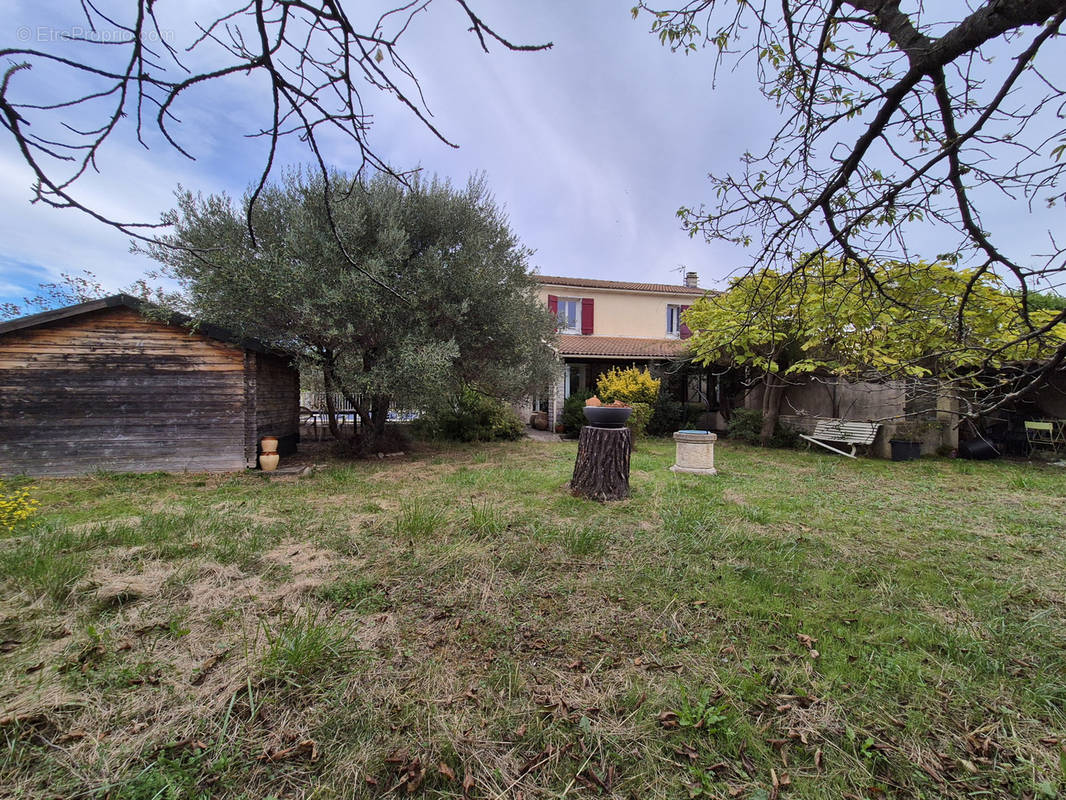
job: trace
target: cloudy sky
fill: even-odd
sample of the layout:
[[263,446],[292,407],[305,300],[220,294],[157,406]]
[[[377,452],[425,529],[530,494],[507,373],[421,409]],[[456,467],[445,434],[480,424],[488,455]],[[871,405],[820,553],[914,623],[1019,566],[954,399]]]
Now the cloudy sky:
[[[483,0],[471,3],[502,35],[524,43],[554,42],[552,50],[538,53],[482,52],[455,3],[438,0],[416,17],[403,41],[402,51],[417,76],[436,125],[459,149],[446,147],[391,98],[368,90],[365,96],[375,120],[371,143],[385,160],[400,169],[418,166],[462,184],[471,173],[483,171],[519,236],[535,253],[532,264],[545,274],[679,283],[681,268],[697,271],[702,285],[712,287],[747,261],[744,253],[728,245],[688,238],[674,216],[678,207],[711,199],[706,173],[734,170],[743,151],[760,149],[777,123],[776,112],[759,96],[750,64],[713,78],[710,52],[680,55],[663,48],[649,31],[646,16],[635,22],[629,12],[633,0]],[[178,140],[197,158],[192,162],[149,135],[147,150],[134,140],[129,122],[109,141],[99,160],[101,172],[78,183],[78,197],[126,220],[154,221],[172,205],[175,187],[239,195],[257,175],[264,155],[262,142],[244,136],[267,122],[266,88],[243,78],[193,92],[179,110]],[[154,265],[130,251],[127,238],[75,212],[29,205],[31,176],[8,137],[0,139],[0,300],[17,299],[62,272],[91,270],[109,290],[126,286]],[[62,35],[84,24],[71,0],[0,0],[6,36],[24,45],[53,50]],[[180,4],[158,3],[166,34],[183,48],[193,31],[188,21],[220,6],[215,0],[188,0]],[[65,79],[38,68],[15,76],[21,90],[40,97],[57,97],[71,89]],[[350,143],[328,139],[324,156],[337,168],[354,168],[360,162]],[[281,164],[307,163],[310,155],[293,140],[280,153]],[[130,3],[114,0],[103,4],[128,15]],[[363,2],[347,4],[348,9],[374,18]],[[92,109],[74,121],[88,128]]]
[[[533,261],[541,273],[679,283],[679,266],[697,271],[708,286],[737,266],[742,253],[688,238],[677,223],[675,209],[707,196],[706,172],[736,162],[753,132],[773,118],[771,109],[754,100],[751,79],[712,82],[709,57],[671,54],[647,31],[647,20],[633,21],[628,0],[554,0],[532,3],[510,0],[476,4],[490,24],[516,42],[554,42],[552,50],[540,53],[482,52],[454,5],[438,0],[408,31],[403,50],[421,85],[436,125],[459,149],[446,147],[388,97],[367,96],[376,120],[371,142],[389,163],[401,168],[419,166],[462,183],[473,172],[484,171],[497,200],[507,208],[515,231],[535,253]],[[256,87],[236,81],[198,94],[181,111],[180,141],[198,158],[192,163],[155,140],[145,151],[126,129],[101,154],[101,176],[90,176],[80,187],[81,197],[101,204],[125,219],[153,221],[172,204],[177,184],[201,191],[239,194],[255,177],[262,158],[262,146],[243,137],[266,110],[255,106]],[[89,269],[110,289],[127,285],[154,265],[130,253],[127,238],[75,212],[29,205],[31,177],[9,138],[0,144],[0,299],[17,298],[61,272]],[[42,49],[55,46],[54,37],[81,24],[72,2],[4,1],[7,33]],[[333,140],[326,155],[337,167],[359,165],[350,145]],[[283,163],[296,164],[309,157],[294,141],[283,151]],[[46,90],[56,90],[39,71],[18,77]]]

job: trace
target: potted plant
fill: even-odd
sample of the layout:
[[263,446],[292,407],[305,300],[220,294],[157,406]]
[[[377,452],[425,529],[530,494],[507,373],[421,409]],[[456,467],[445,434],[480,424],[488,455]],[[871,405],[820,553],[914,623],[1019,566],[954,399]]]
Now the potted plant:
[[584,416],[592,426],[603,428],[623,428],[626,421],[632,413],[633,409],[620,401],[604,405],[595,394],[586,401],[584,409]]
[[891,460],[896,461],[914,460],[920,458],[923,441],[927,434],[941,428],[941,423],[934,421],[905,420],[895,424],[889,441],[891,449]]

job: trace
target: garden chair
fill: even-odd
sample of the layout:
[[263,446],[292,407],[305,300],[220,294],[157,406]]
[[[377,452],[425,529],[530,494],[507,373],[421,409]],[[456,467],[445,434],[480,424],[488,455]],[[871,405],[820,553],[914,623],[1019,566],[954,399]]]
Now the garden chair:
[[1035,448],[1047,448],[1057,455],[1060,447],[1066,448],[1066,431],[1063,424],[1052,421],[1024,421],[1026,436],[1030,454]]

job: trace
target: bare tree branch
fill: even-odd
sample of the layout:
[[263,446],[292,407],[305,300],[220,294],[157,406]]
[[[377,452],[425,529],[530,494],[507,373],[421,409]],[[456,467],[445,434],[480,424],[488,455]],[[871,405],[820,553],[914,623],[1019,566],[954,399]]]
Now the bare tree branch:
[[[1040,363],[1017,366],[1009,395],[1020,398],[1047,378],[1047,365],[1064,363],[1066,347],[1054,326],[1029,321],[1029,295],[1061,287],[1066,276],[1066,248],[1048,232],[1046,253],[1021,252],[1004,237],[1003,216],[981,211],[997,193],[1016,205],[1019,216],[1062,201],[1066,167],[1066,91],[1054,78],[1066,16],[1066,0],[984,0],[969,5],[961,18],[952,18],[937,4],[902,4],[897,0],[753,0],[737,4],[720,0],[693,0],[675,8],[661,8],[649,0],[633,10],[651,14],[651,27],[663,43],[678,51],[707,46],[716,52],[715,70],[729,58],[751,56],[757,59],[761,92],[781,110],[784,122],[761,155],[746,155],[740,173],[710,176],[717,199],[712,207],[681,208],[679,215],[689,233],[753,248],[753,258],[742,275],[766,268],[789,271],[792,281],[806,281],[808,266],[830,257],[851,264],[853,279],[893,301],[893,287],[878,283],[875,265],[895,261],[941,260],[973,271],[949,324],[961,332],[974,289],[990,274],[1018,296],[1017,311],[1032,335],[1054,345]],[[944,240],[937,254],[914,254],[915,232],[927,238],[934,232]],[[987,353],[985,363],[991,364],[998,354]]]

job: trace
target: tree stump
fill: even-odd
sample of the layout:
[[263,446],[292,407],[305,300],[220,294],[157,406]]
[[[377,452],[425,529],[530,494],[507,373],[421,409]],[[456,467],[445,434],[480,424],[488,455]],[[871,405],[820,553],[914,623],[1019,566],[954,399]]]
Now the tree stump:
[[629,497],[629,478],[632,443],[631,431],[627,428],[604,428],[585,425],[581,430],[576,461],[570,485],[571,493],[598,501],[619,500]]

